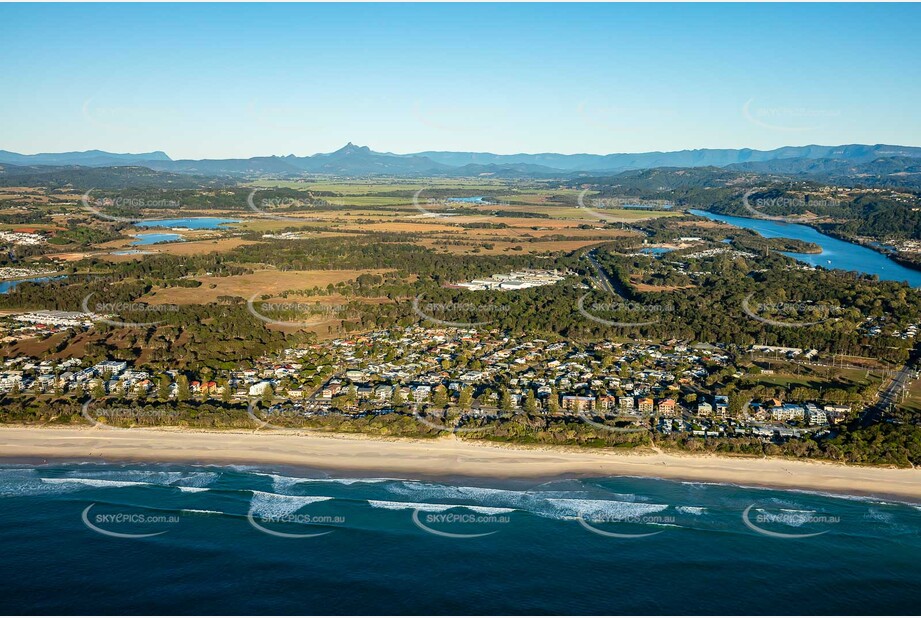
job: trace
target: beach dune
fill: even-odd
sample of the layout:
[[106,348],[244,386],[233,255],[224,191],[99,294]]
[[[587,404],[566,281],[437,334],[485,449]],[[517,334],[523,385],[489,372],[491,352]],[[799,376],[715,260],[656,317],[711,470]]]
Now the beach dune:
[[452,437],[430,440],[389,440],[298,432],[195,431],[180,429],[44,428],[0,426],[0,458],[21,460],[136,461],[164,463],[239,464],[295,466],[354,473],[359,472],[420,478],[467,477],[512,479],[517,478],[553,478],[563,476],[634,476],[807,490],[841,494],[887,497],[921,502],[921,470],[847,466],[822,462],[776,459],[685,455],[659,452],[634,453],[597,449],[501,446],[465,441]]

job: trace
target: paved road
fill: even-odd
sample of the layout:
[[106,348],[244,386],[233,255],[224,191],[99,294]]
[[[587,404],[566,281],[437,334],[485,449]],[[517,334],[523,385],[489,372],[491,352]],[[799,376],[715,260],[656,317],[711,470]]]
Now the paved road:
[[595,258],[594,251],[588,251],[585,255],[594,268],[597,275],[595,278],[602,289],[609,294],[620,296],[614,285]]
[[866,408],[859,418],[858,422],[861,427],[866,427],[870,425],[881,421],[885,412],[892,406],[898,403],[899,397],[904,389],[907,389],[915,373],[907,363],[895,375],[892,381],[882,390],[876,403]]

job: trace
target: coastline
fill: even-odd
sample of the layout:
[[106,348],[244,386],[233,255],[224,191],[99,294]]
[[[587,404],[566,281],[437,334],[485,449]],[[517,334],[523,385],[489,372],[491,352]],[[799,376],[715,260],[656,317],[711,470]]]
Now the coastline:
[[750,458],[666,453],[658,450],[646,453],[552,447],[535,447],[466,442],[454,437],[426,440],[392,439],[299,432],[206,431],[179,429],[154,429],[40,428],[21,426],[0,426],[0,460],[39,462],[43,460],[206,464],[219,465],[261,465],[379,475],[406,475],[415,478],[478,478],[504,480],[533,480],[575,476],[625,476],[828,493],[832,494],[886,498],[921,504],[921,469],[906,469],[848,466],[835,463],[767,458]]

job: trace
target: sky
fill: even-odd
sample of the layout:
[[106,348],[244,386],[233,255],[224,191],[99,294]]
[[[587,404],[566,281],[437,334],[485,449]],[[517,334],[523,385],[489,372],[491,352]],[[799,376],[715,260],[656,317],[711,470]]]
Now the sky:
[[152,4],[1,4],[0,9],[0,149],[28,153],[98,149],[116,152],[166,151],[173,158],[226,158],[330,152],[350,141],[380,151],[404,153],[432,150],[587,153],[641,152],[705,148],[774,148],[787,145],[865,143],[921,146],[921,5],[653,4]]

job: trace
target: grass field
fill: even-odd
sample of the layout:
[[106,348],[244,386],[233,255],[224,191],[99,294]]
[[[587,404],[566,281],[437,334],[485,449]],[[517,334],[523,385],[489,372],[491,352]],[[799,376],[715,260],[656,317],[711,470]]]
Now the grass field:
[[152,304],[175,304],[184,305],[216,302],[220,296],[233,296],[248,299],[257,294],[276,294],[288,291],[305,290],[315,286],[324,287],[328,285],[352,280],[362,274],[382,274],[391,271],[385,270],[328,270],[294,271],[263,270],[250,274],[224,277],[206,276],[195,278],[203,284],[196,288],[163,288],[157,289],[138,300]]
[[921,379],[917,379],[912,382],[908,392],[908,396],[905,401],[901,403],[899,407],[913,414],[921,414]]

